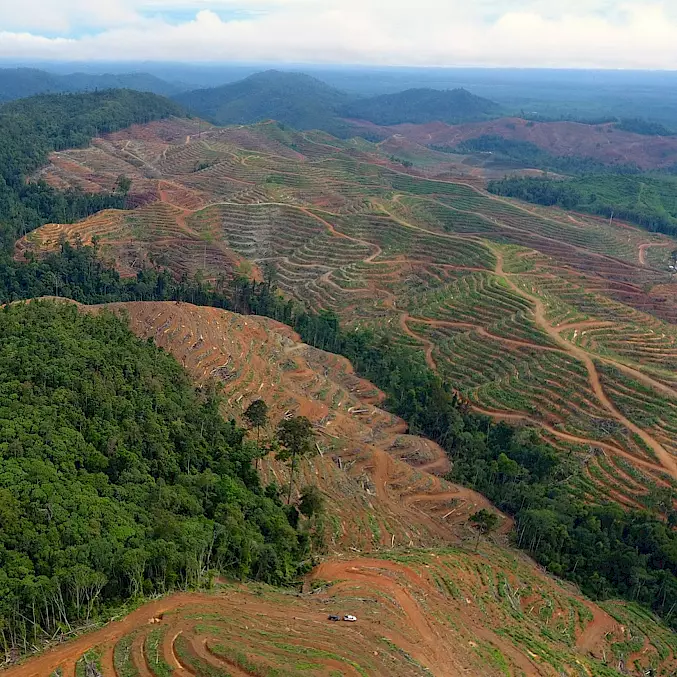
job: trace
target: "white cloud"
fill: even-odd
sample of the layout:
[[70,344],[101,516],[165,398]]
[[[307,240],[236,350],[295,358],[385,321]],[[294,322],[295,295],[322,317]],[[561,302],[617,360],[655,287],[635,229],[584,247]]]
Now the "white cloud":
[[39,34],[43,31],[51,35],[69,32],[73,26],[88,26],[94,28],[105,28],[138,20],[138,15],[135,9],[136,2],[132,0],[0,0],[0,8],[1,26],[5,31],[22,30],[32,34]]
[[[0,0],[4,31],[0,33],[0,57],[121,60],[130,59],[346,62],[388,64],[677,68],[677,14],[671,0],[566,0],[394,0],[97,0],[23,0],[19,3]],[[232,15],[233,10],[246,12],[242,15]]]

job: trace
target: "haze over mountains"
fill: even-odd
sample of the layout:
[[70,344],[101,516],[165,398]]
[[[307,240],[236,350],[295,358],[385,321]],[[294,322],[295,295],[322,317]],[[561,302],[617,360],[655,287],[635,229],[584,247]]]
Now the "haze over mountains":
[[61,93],[119,88],[126,88],[168,96],[180,92],[182,88],[147,73],[104,74],[74,73],[62,75],[31,68],[16,68],[14,69],[0,69],[0,103],[44,93]]
[[240,81],[212,88],[189,89],[189,85],[168,82],[146,73],[100,74],[76,73],[61,75],[35,69],[0,69],[0,102],[46,93],[60,93],[115,88],[128,88],[172,97],[187,110],[216,124],[249,124],[268,119],[274,119],[299,129],[321,129],[346,136],[351,128],[341,118],[360,118],[379,124],[388,124],[442,121],[451,123],[477,120],[497,115],[502,109],[497,103],[473,95],[465,90],[441,91],[423,88],[407,90],[394,95],[360,98],[337,89],[309,75],[271,70],[252,75]]

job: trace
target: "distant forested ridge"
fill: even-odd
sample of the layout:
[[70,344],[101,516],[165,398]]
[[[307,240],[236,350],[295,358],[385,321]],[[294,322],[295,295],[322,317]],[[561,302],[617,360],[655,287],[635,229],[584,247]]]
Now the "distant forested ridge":
[[677,180],[671,177],[662,178],[658,177],[607,174],[603,175],[587,175],[582,177],[563,180],[527,177],[511,177],[489,182],[488,189],[494,194],[511,197],[546,206],[558,206],[609,218],[613,217],[631,222],[653,232],[659,232],[677,236]]
[[498,104],[474,95],[463,89],[449,90],[413,89],[398,93],[369,98],[357,99],[307,74],[283,72],[273,70],[252,75],[241,81],[209,89],[201,89],[176,95],[174,99],[192,113],[218,124],[248,124],[272,119],[300,130],[320,129],[341,137],[353,134],[353,126],[343,118],[359,118],[380,125],[388,125],[409,122],[415,123],[441,121],[452,123],[479,120],[497,116],[501,110]]
[[249,124],[272,119],[300,130],[320,129],[339,135],[346,135],[350,127],[339,119],[337,112],[349,99],[348,95],[309,75],[272,70],[252,75],[240,81],[209,89],[201,89],[176,95],[175,100],[191,112],[220,125],[237,124]]
[[149,342],[137,339],[122,320],[107,312],[94,317],[68,304],[35,302],[5,306],[0,312],[0,634],[4,648],[32,646],[41,639],[95,617],[102,607],[136,596],[205,584],[212,570],[282,585],[298,574],[307,541],[290,524],[275,491],[266,495],[253,465],[254,446],[244,442],[244,432],[222,418],[216,395],[208,390],[195,391],[179,363]]
[[369,121],[379,125],[394,125],[402,123],[413,123],[418,124],[439,121],[451,124],[497,117],[501,111],[501,107],[493,101],[474,95],[464,89],[445,90],[425,89],[412,89],[394,94],[389,94],[355,101],[345,107],[342,112],[345,116]]
[[182,88],[147,73],[99,74],[84,73],[58,74],[39,69],[23,68],[0,68],[0,103],[42,94],[66,93],[122,88],[132,89],[166,96],[177,93]]
[[671,136],[675,134],[665,126],[657,122],[651,121],[641,118],[624,118],[615,126],[620,130],[637,134],[652,136]]

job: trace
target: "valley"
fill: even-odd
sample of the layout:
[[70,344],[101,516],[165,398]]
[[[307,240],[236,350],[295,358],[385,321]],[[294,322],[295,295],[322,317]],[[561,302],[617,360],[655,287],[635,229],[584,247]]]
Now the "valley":
[[674,287],[667,265],[672,240],[625,225],[547,208],[527,206],[485,193],[480,179],[448,178],[452,168],[439,153],[403,141],[414,166],[407,170],[396,163],[398,138],[389,139],[386,148],[362,140],[342,141],[320,132],[295,132],[273,123],[219,129],[194,121],[176,119],[133,128],[96,140],[90,148],[56,153],[40,176],[57,187],[81,186],[91,190],[109,190],[121,173],[131,179],[130,210],[110,210],[72,225],[46,225],[18,242],[16,257],[55,249],[63,239],[97,245],[101,256],[127,276],[150,264],[169,267],[176,275],[198,273],[218,287],[239,273],[272,280],[282,291],[316,311],[333,310],[347,326],[367,327],[421,350],[427,362],[475,408],[496,418],[533,426],[563,453],[579,457],[582,470],[575,479],[577,492],[587,501],[617,500],[628,506],[653,506],[661,492],[675,488],[677,411],[674,371],[677,343]]

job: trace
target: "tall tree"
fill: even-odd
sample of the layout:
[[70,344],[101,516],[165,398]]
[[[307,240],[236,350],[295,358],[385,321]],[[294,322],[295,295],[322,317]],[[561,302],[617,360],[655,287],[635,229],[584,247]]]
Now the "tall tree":
[[277,436],[282,448],[277,455],[277,460],[290,461],[290,483],[287,504],[290,504],[293,487],[296,462],[297,457],[304,457],[310,455],[314,450],[314,440],[315,434],[311,423],[304,415],[284,420],[278,425]]
[[498,524],[498,517],[496,514],[485,509],[482,509],[470,516],[470,521],[477,533],[477,538],[475,546],[475,553],[477,551],[481,534],[482,535],[486,535],[495,529]]
[[305,517],[310,518],[322,512],[324,507],[324,498],[319,488],[314,485],[308,485],[302,489],[300,502],[299,503],[299,510]]
[[245,411],[243,415],[251,428],[255,428],[257,433],[257,454],[256,467],[258,468],[261,455],[260,438],[260,434],[261,428],[266,426],[268,421],[268,407],[264,400],[258,399],[251,403]]

